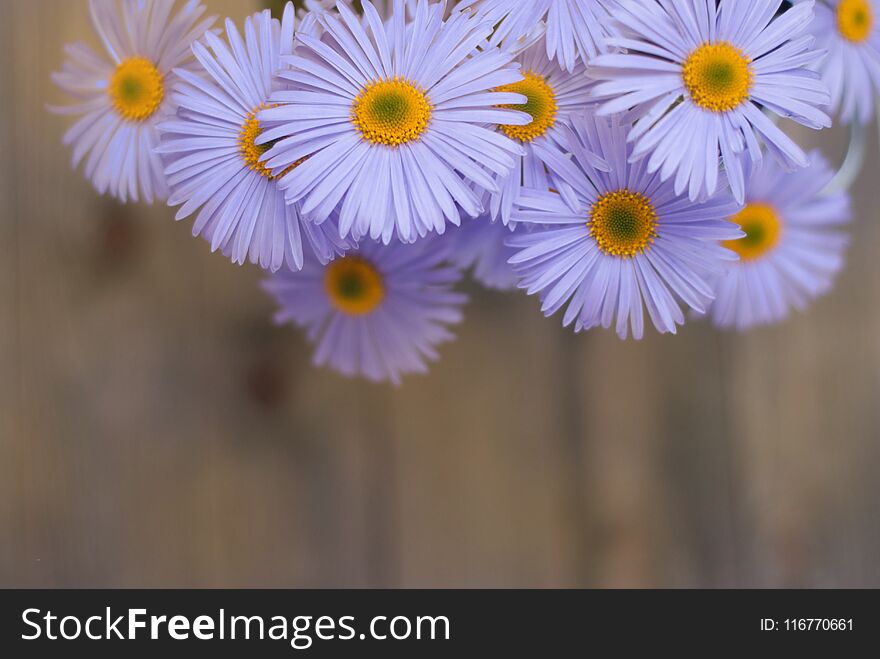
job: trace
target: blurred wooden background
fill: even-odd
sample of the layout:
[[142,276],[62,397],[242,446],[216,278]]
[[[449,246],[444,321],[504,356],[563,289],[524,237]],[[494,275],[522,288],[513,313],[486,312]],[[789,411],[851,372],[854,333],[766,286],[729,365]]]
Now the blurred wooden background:
[[[737,337],[694,322],[676,337],[650,336],[641,343],[621,343],[608,331],[572,336],[538,313],[535,299],[474,291],[467,321],[429,377],[410,379],[399,389],[353,382],[309,367],[309,349],[296,331],[270,325],[271,302],[257,290],[258,270],[233,266],[191,237],[189,222],[175,224],[169,208],[119,205],[95,194],[59,143],[67,121],[45,112],[44,104],[63,100],[48,78],[61,63],[63,42],[92,39],[85,2],[0,0],[0,326],[0,586],[880,586],[880,227],[876,201],[877,147],[858,185],[851,260],[834,293],[783,326]],[[845,140],[844,130],[816,136],[797,130],[803,145],[821,144],[837,158]],[[257,3],[208,0],[211,11],[241,20]]]

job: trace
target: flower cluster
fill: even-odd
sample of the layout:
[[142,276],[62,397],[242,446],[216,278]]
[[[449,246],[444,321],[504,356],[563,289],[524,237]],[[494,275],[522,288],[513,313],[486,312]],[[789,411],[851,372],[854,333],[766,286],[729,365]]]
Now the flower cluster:
[[[859,127],[873,118],[880,84],[880,6],[873,0],[368,0],[310,0],[273,18],[269,10],[219,26],[196,0],[90,0],[91,17],[103,51],[72,44],[54,82],[75,101],[52,110],[77,117],[63,139],[97,190],[125,201],[164,201],[177,208],[175,219],[192,218],[192,232],[237,264],[248,261],[268,272],[264,288],[278,302],[277,322],[301,326],[315,347],[314,361],[345,374],[398,383],[404,374],[424,371],[462,318],[466,297],[454,289],[466,271],[483,286],[499,290],[523,289],[575,331],[612,326],[621,338],[642,338],[646,325],[667,333],[704,316],[720,327],[746,328],[779,321],[829,289],[843,264],[853,163],[836,173],[820,152],[807,153],[783,130],[782,118],[819,131],[839,121]],[[852,150],[861,149],[861,134],[854,131]]]

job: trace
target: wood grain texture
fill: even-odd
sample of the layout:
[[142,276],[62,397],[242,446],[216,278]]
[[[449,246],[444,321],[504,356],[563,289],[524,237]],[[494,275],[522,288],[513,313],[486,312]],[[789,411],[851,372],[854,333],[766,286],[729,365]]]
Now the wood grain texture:
[[[737,336],[694,322],[677,336],[622,343],[605,331],[573,337],[539,314],[534,299],[473,291],[466,324],[428,377],[410,379],[398,389],[348,381],[309,367],[309,348],[295,331],[270,325],[271,302],[257,291],[260,272],[228,264],[163,207],[121,206],[92,192],[60,143],[66,120],[46,113],[44,104],[63,100],[48,80],[65,42],[91,37],[84,2],[0,0],[4,16],[0,26],[0,232],[0,586],[880,586],[880,276],[876,149],[855,191],[857,219],[848,266],[833,294],[778,328]],[[797,128],[792,133],[805,145],[820,144],[838,158],[845,136],[837,130],[818,136]],[[240,19],[257,4],[210,0],[211,11]]]

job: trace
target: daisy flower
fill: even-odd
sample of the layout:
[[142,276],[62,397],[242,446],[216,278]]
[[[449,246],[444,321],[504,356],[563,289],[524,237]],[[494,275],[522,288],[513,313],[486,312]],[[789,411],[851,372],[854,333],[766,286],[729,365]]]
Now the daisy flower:
[[427,372],[427,362],[437,360],[437,346],[454,338],[448,327],[460,322],[466,297],[451,290],[460,277],[458,269],[444,263],[447,255],[441,240],[428,238],[411,245],[396,243],[386,247],[373,241],[323,267],[308,258],[302,272],[282,271],[266,281],[264,287],[276,300],[280,308],[276,315],[276,322],[293,324],[306,329],[308,340],[315,345],[314,364],[328,367],[349,376],[362,376],[374,381],[390,381],[398,385],[403,374]]
[[531,115],[532,121],[526,125],[501,125],[498,131],[522,145],[524,152],[511,172],[495,176],[498,191],[489,195],[490,217],[494,220],[501,219],[504,224],[509,224],[514,203],[522,188],[545,189],[558,186],[552,176],[558,163],[545,162],[543,146],[549,143],[558,143],[561,126],[573,112],[582,111],[591,101],[592,81],[587,78],[583,64],[577,64],[571,72],[564,71],[548,58],[542,44],[536,44],[518,56],[524,80],[498,88],[497,90],[522,94],[528,100],[525,104],[507,106]]
[[529,40],[529,36],[542,21],[546,21],[546,53],[549,59],[559,61],[560,66],[571,72],[578,61],[587,62],[603,50],[603,42],[607,38],[609,21],[605,6],[615,0],[464,0],[458,6],[458,10],[470,9],[490,19],[497,28],[491,38],[492,45]]
[[[674,192],[672,185],[649,172],[644,161],[631,162],[632,147],[626,141],[627,128],[617,116],[610,119],[578,115],[572,118],[573,129],[567,129],[567,146],[572,155],[572,168],[563,173],[575,196],[578,205],[567,204],[561,195],[543,189],[523,192],[514,220],[546,227],[544,231],[516,234],[507,242],[518,251],[510,261],[519,275],[519,286],[530,294],[541,293],[544,314],[549,316],[568,304],[563,320],[565,327],[573,323],[576,331],[615,324],[618,335],[626,339],[630,327],[634,338],[642,338],[644,325],[643,304],[657,331],[673,333],[685,321],[680,302],[695,310],[705,310],[713,295],[708,279],[736,255],[718,243],[744,235],[727,219],[740,207],[723,191],[707,202],[695,203]],[[613,168],[609,173],[596,170],[585,152],[598,152]]]
[[505,243],[512,234],[513,227],[508,227],[499,222],[494,222],[484,216],[479,218],[465,220],[460,228],[456,228],[447,233],[450,244],[449,261],[463,270],[470,270],[471,276],[480,284],[491,289],[506,291],[516,289],[516,276],[508,261],[516,252]]
[[277,180],[284,172],[269,170],[260,159],[269,146],[255,143],[263,129],[256,115],[269,105],[269,98],[279,85],[272,73],[279,67],[281,55],[290,54],[293,46],[294,12],[292,4],[287,3],[281,24],[266,10],[244,20],[244,38],[231,20],[226,21],[227,42],[210,32],[192,48],[204,70],[198,74],[183,70],[175,72],[182,80],[173,93],[179,116],[159,125],[162,140],[159,150],[166,158],[165,172],[171,191],[169,205],[181,205],[175,217],[179,220],[198,212],[192,230],[210,242],[212,250],[219,250],[241,265],[246,259],[274,272],[283,266],[298,271],[303,265],[303,234],[320,262],[326,262],[347,247],[331,222],[318,226],[304,220],[298,204],[287,205]]
[[756,165],[761,159],[760,140],[789,169],[808,166],[806,155],[760,108],[816,129],[831,126],[830,118],[817,107],[829,104],[829,92],[816,73],[809,70],[821,57],[807,31],[813,15],[813,1],[800,3],[774,18],[783,0],[719,0],[684,0],[620,1],[611,11],[620,26],[622,36],[609,38],[608,43],[627,52],[601,55],[593,61],[589,74],[601,80],[595,94],[608,99],[598,112],[607,115],[630,109],[638,120],[629,137],[635,144],[633,158],[647,158],[649,174],[659,170],[663,180],[673,179],[676,193],[688,192],[692,201],[713,195],[723,177],[727,179],[737,201],[744,200],[744,162],[747,156]]
[[175,0],[123,1],[121,5],[114,0],[90,0],[91,19],[106,53],[100,55],[83,43],[74,43],[65,48],[66,58],[61,71],[52,74],[54,83],[77,101],[71,105],[50,108],[53,112],[80,117],[64,135],[64,143],[73,147],[72,163],[75,168],[86,157],[85,174],[100,193],[108,193],[122,201],[145,199],[149,203],[167,197],[167,187],[161,161],[154,149],[158,142],[156,124],[174,111],[170,90],[178,79],[174,69],[191,70],[193,66],[190,44],[210,27],[215,18],[200,19],[206,8],[196,0],[189,0],[174,14]]
[[724,244],[740,255],[740,262],[731,263],[714,284],[716,297],[709,312],[716,326],[743,328],[777,322],[785,318],[792,308],[803,310],[810,301],[829,290],[837,273],[842,267],[847,239],[838,229],[850,219],[849,196],[844,192],[823,194],[834,173],[820,153],[812,152],[810,168],[792,173],[785,172],[775,163],[768,161],[750,173],[747,180],[747,205],[730,219],[746,233],[742,238]]
[[482,209],[477,192],[470,185],[495,192],[497,188],[492,175],[510,172],[523,148],[493,128],[496,124],[523,125],[533,120],[529,114],[497,106],[526,102],[521,94],[493,91],[498,87],[523,80],[511,54],[498,49],[478,50],[492,32],[492,23],[458,13],[446,21],[423,0],[417,2],[413,21],[406,22],[403,0],[396,0],[391,20],[383,22],[371,2],[364,0],[364,21],[341,2],[337,4],[338,15],[325,12],[318,17],[325,32],[321,40],[301,34],[295,55],[286,59],[292,68],[279,74],[293,88],[273,94],[271,101],[280,105],[260,112],[259,119],[272,124],[257,143],[277,142],[265,155],[267,167],[282,171],[299,161],[303,163],[279,178],[289,203],[302,201],[304,211],[320,223],[339,208],[340,235],[368,235],[387,244],[395,233],[407,243],[433,230],[442,233],[447,222],[460,223],[459,207],[474,218]]
[[880,92],[880,6],[876,0],[828,0],[817,5],[811,31],[815,34],[818,46],[826,50],[828,54],[817,67],[830,90],[832,112],[839,115],[843,123],[867,123],[873,118],[875,109],[875,98]]

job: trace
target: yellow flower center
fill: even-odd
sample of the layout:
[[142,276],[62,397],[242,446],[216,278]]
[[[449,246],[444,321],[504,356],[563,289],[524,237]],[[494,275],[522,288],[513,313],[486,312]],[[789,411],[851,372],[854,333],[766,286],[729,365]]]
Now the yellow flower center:
[[261,110],[271,107],[264,104],[257,107],[247,115],[246,121],[242,125],[238,140],[240,152],[245,163],[248,167],[263,176],[272,180],[283,177],[307,159],[307,157],[300,159],[276,175],[261,161],[262,157],[278,140],[257,145],[255,140],[262,134],[262,129],[256,116]]
[[349,315],[360,316],[372,313],[384,298],[385,290],[383,278],[374,265],[360,256],[346,256],[331,262],[326,268],[324,284],[326,292],[333,306],[338,310]]
[[845,39],[855,43],[860,43],[866,40],[870,35],[874,21],[872,8],[868,0],[841,0],[837,9],[837,22],[838,30]]
[[419,139],[427,128],[432,115],[432,106],[425,92],[414,83],[401,78],[396,77],[392,79],[373,81],[363,87],[352,105],[351,121],[366,139],[374,143],[395,147]]
[[149,60],[138,55],[124,60],[117,66],[109,82],[108,93],[114,108],[127,121],[143,121],[154,114],[164,99],[165,91],[163,78],[156,66]]
[[724,241],[723,245],[737,253],[743,261],[750,261],[762,257],[776,246],[779,240],[781,231],[781,222],[775,209],[767,203],[751,203],[729,220],[738,225],[746,235],[739,239]]
[[632,257],[648,249],[657,236],[657,228],[658,218],[653,205],[648,198],[640,193],[632,192],[625,188],[617,191],[603,194],[593,205],[587,225],[591,235],[606,254],[626,258]]
[[529,142],[543,135],[555,124],[558,108],[554,91],[544,77],[531,71],[523,72],[524,80],[497,88],[496,91],[518,93],[526,96],[527,102],[523,105],[501,105],[500,107],[522,111],[529,114],[533,119],[531,123],[523,126],[515,125],[502,125],[501,129],[508,137],[525,142]]
[[721,41],[714,43],[704,43],[689,55],[683,66],[683,75],[684,83],[693,101],[698,107],[715,112],[726,112],[736,108],[748,99],[754,78],[750,59],[740,50],[728,42]]

